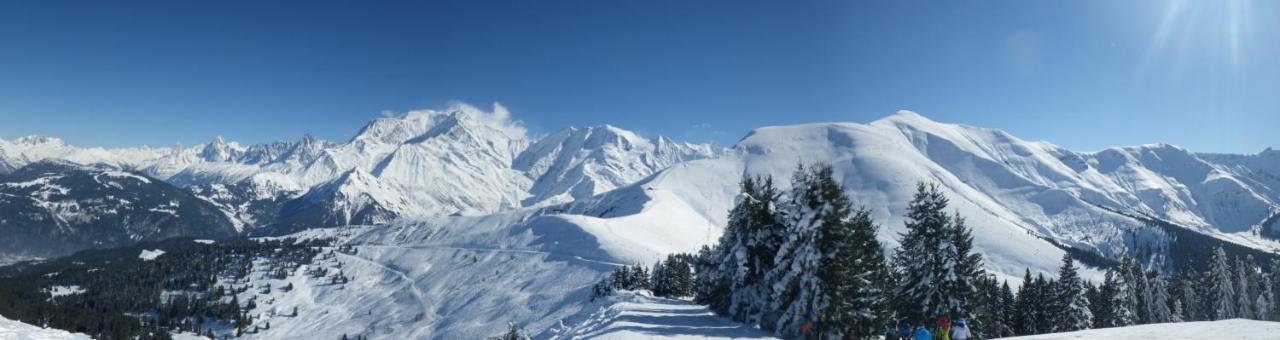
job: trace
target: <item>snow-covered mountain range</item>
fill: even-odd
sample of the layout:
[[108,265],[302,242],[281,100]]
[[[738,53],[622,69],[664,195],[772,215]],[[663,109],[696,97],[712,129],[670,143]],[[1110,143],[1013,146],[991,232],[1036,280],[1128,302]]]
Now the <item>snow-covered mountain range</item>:
[[45,159],[131,171],[183,187],[221,208],[240,232],[283,233],[304,228],[384,223],[398,217],[425,218],[452,215],[481,215],[519,208],[551,205],[588,197],[634,182],[677,162],[720,156],[728,151],[714,146],[674,142],[661,136],[654,141],[612,126],[566,129],[535,139],[498,104],[489,112],[459,103],[442,110],[413,111],[401,116],[374,119],[346,143],[333,143],[306,136],[297,141],[245,146],[218,138],[209,143],[192,147],[149,147],[114,149],[72,147],[53,137],[25,137],[10,141],[0,140],[0,174],[12,172]]
[[[1075,152],[1047,142],[1027,141],[998,130],[936,122],[906,110],[869,123],[828,123],[758,128],[729,149],[643,137],[613,126],[568,128],[534,139],[499,105],[488,111],[464,105],[375,119],[345,143],[331,143],[304,136],[300,141],[246,146],[221,140],[192,147],[107,149],[73,147],[51,138],[30,137],[0,142],[0,171],[8,174],[3,188],[22,188],[7,194],[24,200],[61,189],[107,198],[125,195],[80,189],[78,185],[15,177],[48,163],[78,163],[75,171],[166,182],[222,214],[219,230],[262,235],[294,234],[306,237],[335,237],[358,248],[360,254],[341,256],[361,289],[301,288],[272,299],[302,302],[306,321],[271,320],[273,328],[254,337],[280,338],[306,331],[357,332],[375,327],[389,337],[487,336],[496,325],[514,322],[543,337],[561,337],[599,314],[586,299],[592,285],[618,264],[650,263],[672,252],[692,252],[718,238],[744,175],[771,175],[784,187],[797,163],[830,163],[855,204],[869,208],[880,225],[880,239],[892,249],[902,228],[902,215],[918,181],[937,182],[974,231],[975,247],[983,254],[988,271],[1017,285],[1024,269],[1053,273],[1064,252],[1092,261],[1138,255],[1152,265],[1168,265],[1214,243],[1260,254],[1280,249],[1275,239],[1280,208],[1280,153],[1270,149],[1254,155],[1199,154],[1167,144],[1112,148],[1095,152]],[[80,218],[97,210],[71,212],[55,204],[31,204],[29,208],[62,218]],[[394,315],[348,315],[373,306]],[[27,224],[33,231],[67,226]],[[44,171],[48,178],[66,176],[57,171]],[[364,225],[321,230],[314,227]]]

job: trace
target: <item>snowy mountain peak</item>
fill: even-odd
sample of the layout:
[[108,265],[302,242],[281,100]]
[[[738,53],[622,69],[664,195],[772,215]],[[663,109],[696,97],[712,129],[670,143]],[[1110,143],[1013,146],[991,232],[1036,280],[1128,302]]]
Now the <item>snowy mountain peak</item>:
[[52,137],[47,137],[36,135],[28,135],[16,139],[11,143],[25,146],[48,145],[60,146],[65,145],[61,139]]
[[[525,130],[520,124],[509,119],[509,114],[504,107],[495,103],[492,110],[487,112],[466,104],[456,103],[443,110],[415,110],[398,117],[385,117],[376,119],[370,123],[353,138],[351,142],[398,144],[422,137],[443,124],[451,124],[455,126],[486,127],[499,132],[511,138],[524,138]],[[448,129],[442,128],[441,132]]]

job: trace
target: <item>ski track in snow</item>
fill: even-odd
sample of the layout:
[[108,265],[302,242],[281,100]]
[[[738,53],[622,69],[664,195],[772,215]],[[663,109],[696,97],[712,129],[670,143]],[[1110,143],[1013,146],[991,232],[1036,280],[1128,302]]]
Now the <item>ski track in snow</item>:
[[564,254],[555,252],[521,249],[490,248],[476,247],[435,246],[419,245],[404,245],[372,244],[360,244],[364,246],[379,248],[406,249],[445,250],[456,250],[482,252],[509,253],[549,255],[551,257],[559,257],[570,258],[585,262],[615,266],[630,266],[627,264],[596,259],[589,259],[576,255]]
[[335,253],[339,254],[343,257],[356,260],[361,261],[395,274],[399,279],[405,282],[414,296],[420,306],[423,312],[430,312],[429,305],[426,301],[422,292],[416,285],[416,281],[410,278],[405,272],[359,256],[342,253]]

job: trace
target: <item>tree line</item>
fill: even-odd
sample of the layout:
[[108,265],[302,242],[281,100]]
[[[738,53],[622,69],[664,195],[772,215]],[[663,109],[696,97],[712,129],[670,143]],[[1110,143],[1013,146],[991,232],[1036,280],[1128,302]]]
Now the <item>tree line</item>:
[[1207,270],[1200,272],[1188,267],[1170,274],[1146,269],[1128,258],[1107,269],[1104,280],[1096,284],[1084,278],[1070,254],[1065,255],[1055,278],[1027,271],[1016,293],[1007,282],[983,272],[983,257],[974,251],[971,230],[958,212],[947,212],[948,201],[936,184],[919,184],[905,215],[905,232],[898,235],[900,246],[886,259],[883,245],[876,238],[878,228],[865,208],[856,208],[828,165],[799,166],[792,177],[789,191],[778,190],[770,177],[745,178],[740,184],[741,192],[729,214],[728,225],[716,245],[703,247],[696,255],[676,254],[648,269],[642,266],[621,267],[594,288],[593,298],[620,289],[652,289],[657,296],[690,297],[723,316],[767,330],[786,338],[875,338],[903,327],[934,327],[939,319],[966,320],[974,338],[989,338],[1154,323],[1242,318],[1280,320],[1275,291],[1280,283],[1280,262],[1273,262],[1267,271],[1250,258],[1229,260],[1222,248],[1216,248]]

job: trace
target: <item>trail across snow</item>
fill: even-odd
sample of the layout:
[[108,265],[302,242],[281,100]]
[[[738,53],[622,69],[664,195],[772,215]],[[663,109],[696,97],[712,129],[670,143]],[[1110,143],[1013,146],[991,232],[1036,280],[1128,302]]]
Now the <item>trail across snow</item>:
[[552,339],[776,339],[767,332],[717,316],[705,306],[684,300],[653,297],[641,292],[621,291],[614,296],[608,297],[596,302],[597,308],[575,325],[559,331]]

